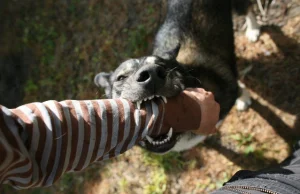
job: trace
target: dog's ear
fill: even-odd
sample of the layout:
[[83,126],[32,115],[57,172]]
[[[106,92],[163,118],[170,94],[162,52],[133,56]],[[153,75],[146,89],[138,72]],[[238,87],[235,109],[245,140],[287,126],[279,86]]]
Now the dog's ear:
[[96,86],[104,88],[105,92],[107,98],[112,98],[112,85],[110,79],[110,78],[112,74],[113,73],[102,72],[98,74],[97,74],[94,79],[94,84],[95,82]]
[[162,53],[161,56],[163,59],[168,60],[176,60],[176,58],[178,55],[181,45],[179,44],[178,43],[176,47],[172,49]]

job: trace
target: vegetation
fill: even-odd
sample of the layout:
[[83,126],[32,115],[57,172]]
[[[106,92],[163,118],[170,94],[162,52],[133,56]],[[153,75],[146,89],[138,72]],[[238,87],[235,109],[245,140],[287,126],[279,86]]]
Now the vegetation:
[[[241,113],[233,109],[225,120],[218,135],[209,138],[204,144],[183,153],[170,153],[166,155],[154,155],[139,148],[135,148],[119,157],[108,162],[93,165],[83,172],[66,174],[53,187],[33,189],[24,191],[16,191],[7,185],[0,188],[0,193],[8,194],[15,193],[32,194],[47,193],[51,194],[74,193],[99,193],[103,194],[118,193],[136,193],[155,194],[178,193],[206,193],[220,187],[225,182],[238,170],[243,168],[256,169],[281,161],[288,155],[290,140],[285,135],[299,127],[300,93],[299,66],[299,46],[300,38],[297,34],[300,22],[300,17],[284,15],[280,17],[270,17],[269,23],[265,23],[264,32],[257,43],[249,43],[240,30],[245,21],[243,17],[235,18],[236,29],[236,53],[238,58],[237,62],[240,71],[252,65],[252,69],[242,80],[251,90],[254,105],[248,111]],[[86,99],[103,98],[103,92],[98,90],[93,83],[94,75],[102,71],[111,71],[126,59],[145,55],[151,53],[152,41],[163,14],[163,8],[165,1],[140,1],[78,0],[56,1],[51,0],[39,1],[30,0],[22,1],[11,1],[5,0],[0,3],[2,28],[0,39],[1,43],[0,54],[4,56],[21,52],[29,58],[30,64],[28,68],[29,75],[24,88],[25,94],[24,103],[35,101],[74,99]],[[290,12],[286,10],[275,10],[285,6],[276,6],[274,12],[285,14]],[[294,1],[289,0],[288,6],[292,10]],[[280,27],[271,27],[267,25],[282,23]]]

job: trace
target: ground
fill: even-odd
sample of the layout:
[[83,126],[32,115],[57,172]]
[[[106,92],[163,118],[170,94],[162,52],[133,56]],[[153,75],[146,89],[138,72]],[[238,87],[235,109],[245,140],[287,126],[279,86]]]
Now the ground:
[[[83,172],[66,174],[55,184],[48,188],[32,189],[24,191],[16,191],[8,186],[0,186],[0,193],[9,194],[47,193],[51,194],[72,193],[104,194],[121,193],[151,194],[184,193],[206,193],[222,186],[237,170],[244,169],[254,170],[279,163],[291,152],[293,143],[300,134],[300,0],[274,0],[266,17],[262,17],[260,12],[255,10],[263,30],[258,42],[251,43],[246,39],[243,28],[244,17],[234,17],[235,27],[235,42],[238,68],[243,82],[251,93],[252,105],[246,112],[240,112],[233,108],[217,134],[210,137],[203,143],[188,151],[181,153],[171,153],[163,156],[151,154],[137,147],[110,161],[93,165]],[[19,79],[15,82],[24,88],[22,102],[71,99],[91,99],[103,97],[103,91],[99,91],[93,84],[93,76],[99,72],[112,70],[125,59],[150,54],[153,37],[163,17],[165,2],[142,0],[138,1],[108,0],[69,0],[59,1],[47,0],[42,2],[30,0],[24,1],[1,1],[0,6],[0,43],[0,59],[10,65],[17,58],[21,65],[16,67]]]

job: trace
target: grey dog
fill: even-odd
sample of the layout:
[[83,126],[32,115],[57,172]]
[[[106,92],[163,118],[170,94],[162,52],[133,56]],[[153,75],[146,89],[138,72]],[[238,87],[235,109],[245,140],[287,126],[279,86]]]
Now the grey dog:
[[[161,98],[167,103],[166,97],[171,97],[177,95],[186,88],[191,87],[201,87],[213,92],[216,100],[220,105],[221,109],[220,114],[220,120],[222,120],[230,110],[241,93],[238,84],[238,74],[235,61],[234,44],[232,17],[232,9],[241,10],[246,13],[248,5],[247,1],[215,0],[168,0],[167,15],[155,38],[154,49],[152,55],[135,59],[130,59],[124,62],[112,73],[107,73],[103,72],[96,75],[95,80],[96,85],[104,88],[108,98],[124,98],[136,103],[138,109],[143,102],[155,98]],[[169,151],[180,151],[188,149],[194,146],[206,137],[188,132],[184,133],[173,133],[171,128],[169,133],[158,137],[148,137],[140,142],[140,146],[157,153],[165,153]],[[243,91],[240,100],[241,110],[251,103],[248,95]]]

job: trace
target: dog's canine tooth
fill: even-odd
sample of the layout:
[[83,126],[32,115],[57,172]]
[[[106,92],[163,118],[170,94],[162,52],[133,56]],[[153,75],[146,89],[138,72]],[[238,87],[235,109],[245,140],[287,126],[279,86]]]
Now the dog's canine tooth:
[[173,129],[171,127],[167,135],[168,137],[169,140],[172,136],[173,130]]
[[162,100],[163,98],[164,103],[167,103],[167,98],[165,96],[161,96]]
[[146,135],[146,140],[147,138],[148,142],[152,144],[153,142],[154,144],[153,138],[149,137],[151,136]]
[[140,110],[142,102],[143,101],[137,101],[136,104],[138,109]]

